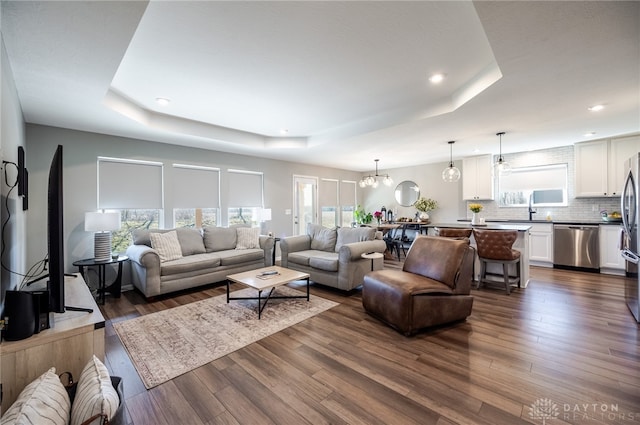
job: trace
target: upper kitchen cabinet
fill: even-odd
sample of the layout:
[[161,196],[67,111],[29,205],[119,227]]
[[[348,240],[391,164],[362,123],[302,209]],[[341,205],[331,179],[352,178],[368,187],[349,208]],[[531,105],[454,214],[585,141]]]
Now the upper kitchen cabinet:
[[640,151],[640,135],[621,138],[611,139],[609,145],[609,150],[608,185],[610,193],[614,196],[620,196],[622,192],[627,170],[623,168],[624,162],[632,156]]
[[633,136],[606,140],[600,140],[588,142],[576,143],[574,147],[575,157],[576,197],[619,197],[621,192],[624,179],[623,162],[633,154],[640,151],[640,136]]
[[492,163],[492,157],[491,154],[465,158],[463,160],[462,183],[463,200],[493,200]]

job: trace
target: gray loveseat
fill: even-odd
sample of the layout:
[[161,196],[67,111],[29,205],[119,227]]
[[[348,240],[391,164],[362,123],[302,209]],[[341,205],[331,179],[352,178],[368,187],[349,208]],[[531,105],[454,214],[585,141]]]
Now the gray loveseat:
[[[318,225],[308,224],[306,235],[292,236],[283,238],[280,242],[281,256],[281,265],[287,268],[309,273],[311,281],[347,291],[354,289],[363,283],[364,275],[372,270],[372,260],[362,258],[361,254],[373,252],[384,253],[387,244],[381,239],[381,233],[370,227],[329,229]],[[384,267],[384,258],[373,259],[373,269],[378,270]]]
[[[130,260],[133,285],[143,293],[146,298],[225,280],[227,275],[273,265],[274,238],[257,234],[258,229],[242,227],[210,227],[206,226],[202,229],[190,228],[182,228],[162,230],[145,230],[140,229],[132,231],[133,245],[129,246],[126,253]],[[160,245],[156,245],[156,249],[152,248],[151,233],[167,233],[176,231],[179,248],[173,248],[178,252],[167,260]],[[239,234],[246,235],[251,234],[254,240],[247,243],[246,237],[238,238]]]

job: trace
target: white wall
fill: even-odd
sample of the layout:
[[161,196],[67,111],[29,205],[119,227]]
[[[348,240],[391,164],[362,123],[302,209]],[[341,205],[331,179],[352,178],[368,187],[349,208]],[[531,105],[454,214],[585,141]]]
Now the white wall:
[[[17,185],[11,192],[5,181],[4,171],[7,170],[9,184],[17,182],[17,167],[2,162],[1,195],[2,198],[0,217],[3,224],[8,219],[7,224],[4,230],[3,246],[4,252],[2,259],[3,263],[8,269],[22,274],[26,272],[26,261],[25,257],[26,249],[26,216],[22,209],[22,201],[17,195]],[[17,163],[17,147],[25,145],[25,126],[12,72],[3,41],[0,33],[0,96],[1,102],[0,109],[0,160]],[[0,286],[2,290],[0,309],[4,306],[4,294],[6,289],[15,289],[22,280],[20,276],[7,272],[3,267],[0,277]]]
[[[77,272],[71,263],[79,259],[91,257],[93,252],[93,234],[84,231],[84,212],[96,210],[97,204],[97,156],[150,160],[164,163],[165,176],[171,172],[171,164],[175,162],[216,167],[224,171],[229,168],[264,172],[265,207],[272,209],[272,220],[266,228],[277,236],[284,236],[293,234],[292,215],[285,215],[285,209],[293,209],[293,174],[357,181],[361,175],[355,172],[206,150],[51,127],[29,124],[26,128],[27,142],[26,149],[30,167],[30,187],[31,197],[28,215],[28,242],[27,259],[29,265],[45,257],[47,251],[46,242],[46,191],[49,166],[57,145],[63,145],[64,171],[64,216],[66,272]],[[165,201],[165,211],[169,228],[172,207],[171,198],[167,197]],[[221,190],[222,205],[226,205],[225,198],[226,191]],[[122,185],[133,184],[137,182],[122,181]]]

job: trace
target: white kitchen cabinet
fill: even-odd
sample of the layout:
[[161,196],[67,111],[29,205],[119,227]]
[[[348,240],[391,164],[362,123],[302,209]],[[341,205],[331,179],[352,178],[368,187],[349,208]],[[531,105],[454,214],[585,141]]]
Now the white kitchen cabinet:
[[640,136],[631,136],[619,138],[578,143],[574,144],[575,161],[576,197],[619,197],[625,177],[623,162],[635,153],[640,152]]
[[526,222],[513,223],[519,225],[526,225],[531,226],[529,233],[529,261],[531,265],[546,267],[553,267],[553,225],[551,222],[547,223],[534,223],[524,221]]
[[624,162],[632,156],[640,151],[640,136],[631,136],[622,138],[612,139],[609,144],[608,193],[612,196],[620,196],[622,191],[627,171],[623,167]]
[[530,232],[530,245],[529,254],[530,264],[535,265],[549,267],[553,267],[553,225],[550,223],[533,223]]
[[620,274],[624,274],[625,266],[625,262],[621,255],[618,247],[620,238],[621,226],[613,225],[599,225],[600,261],[600,269],[601,273]]
[[599,140],[590,142],[577,143],[574,145],[575,163],[575,181],[576,197],[598,197],[607,196],[607,189],[608,168],[607,164],[608,158],[608,140]]
[[463,158],[462,181],[462,191],[464,200],[493,200],[492,159],[492,155],[482,155],[480,156]]

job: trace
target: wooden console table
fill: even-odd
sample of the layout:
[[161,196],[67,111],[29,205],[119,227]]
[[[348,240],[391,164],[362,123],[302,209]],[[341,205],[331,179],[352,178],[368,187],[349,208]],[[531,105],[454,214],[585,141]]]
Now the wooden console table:
[[7,410],[25,386],[50,368],[55,366],[57,374],[68,371],[72,373],[75,379],[79,378],[81,371],[94,354],[104,362],[105,346],[105,321],[90,291],[82,277],[65,277],[65,305],[94,309],[92,313],[73,311],[62,313],[50,313],[51,328],[20,341],[3,341],[0,345],[0,377],[3,393],[1,407],[3,412]]

